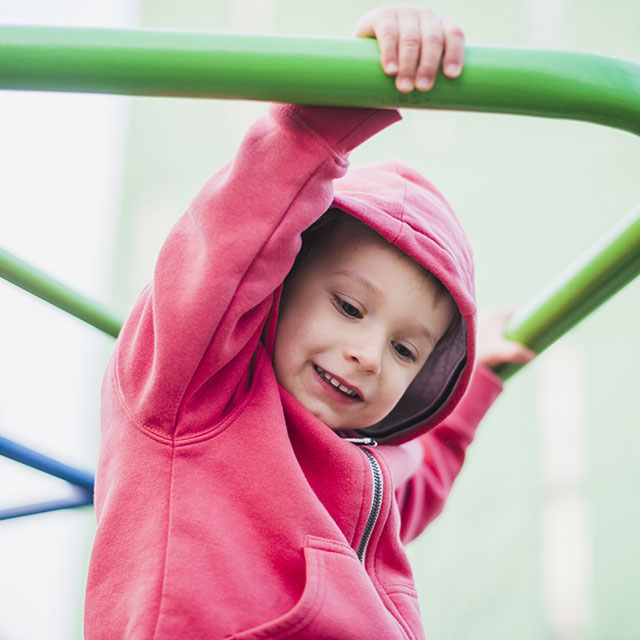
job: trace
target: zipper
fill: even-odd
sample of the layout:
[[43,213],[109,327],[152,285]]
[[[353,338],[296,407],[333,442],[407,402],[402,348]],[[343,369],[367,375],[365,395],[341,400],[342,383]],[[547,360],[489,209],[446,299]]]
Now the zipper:
[[377,442],[371,438],[346,438],[344,439],[358,446],[365,455],[371,468],[373,484],[373,491],[372,502],[368,518],[356,553],[362,565],[365,566],[365,558],[367,547],[381,511],[383,492],[383,477],[381,468],[378,462],[368,449],[363,447],[370,446],[372,447],[377,446]]
[[[373,482],[373,491],[372,502],[369,514],[364,531],[357,549],[357,556],[364,568],[365,566],[365,558],[368,545],[381,511],[383,494],[383,475],[380,465],[377,460],[366,447],[374,447],[378,445],[377,441],[371,438],[366,437],[364,438],[342,438],[345,440],[354,444],[359,447],[366,457],[371,469]],[[409,636],[395,613],[390,612],[394,618],[402,635],[406,640],[410,640]]]

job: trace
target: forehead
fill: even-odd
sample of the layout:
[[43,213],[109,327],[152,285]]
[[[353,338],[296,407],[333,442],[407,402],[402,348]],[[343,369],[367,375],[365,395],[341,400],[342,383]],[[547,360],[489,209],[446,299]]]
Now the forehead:
[[371,267],[382,264],[386,266],[394,265],[394,270],[401,271],[417,276],[427,285],[433,285],[434,278],[423,266],[419,264],[362,222],[350,218],[338,221],[323,244],[318,249],[317,254],[321,262],[327,263],[357,266],[364,268]]
[[416,262],[363,223],[353,219],[348,219],[337,222],[331,232],[314,250],[308,275],[348,279],[356,286],[370,294],[385,294],[400,293],[404,295],[411,295],[415,302],[424,301],[432,306],[440,286],[436,279],[421,265]]

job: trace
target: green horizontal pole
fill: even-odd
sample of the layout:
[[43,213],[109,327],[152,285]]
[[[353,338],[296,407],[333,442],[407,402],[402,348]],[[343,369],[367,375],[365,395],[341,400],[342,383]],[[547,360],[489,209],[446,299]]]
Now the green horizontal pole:
[[59,308],[91,325],[109,335],[117,338],[122,321],[109,312],[106,308],[78,293],[35,268],[0,247],[0,276],[6,280]]
[[374,40],[220,34],[215,33],[14,26],[1,26],[0,31],[0,89],[94,92],[133,95],[265,100],[307,104],[382,107],[415,107],[496,112],[584,120],[640,134],[640,65],[628,61],[584,53],[468,46],[465,70],[457,81],[441,77],[433,90],[427,93],[400,94],[380,66],[377,44]]
[[[640,205],[620,221],[613,229],[603,236],[538,294],[514,313],[505,332],[507,338],[523,343],[539,354],[622,288],[640,274]],[[523,365],[503,364],[493,369],[504,381],[516,373]]]

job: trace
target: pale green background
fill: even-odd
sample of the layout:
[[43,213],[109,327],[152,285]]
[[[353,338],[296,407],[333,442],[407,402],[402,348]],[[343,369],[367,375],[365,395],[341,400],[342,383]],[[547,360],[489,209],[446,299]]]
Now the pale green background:
[[[636,460],[640,447],[637,359],[640,286],[635,282],[512,381],[483,424],[443,515],[410,548],[427,637],[441,640],[525,639],[558,638],[611,640],[640,639],[640,553],[635,542],[640,539],[639,472]],[[353,164],[397,157],[421,170],[446,194],[468,230],[476,255],[478,297],[481,308],[518,304],[528,298],[639,201],[640,142],[631,135],[590,124],[482,114],[404,111],[405,121],[388,129],[353,154]],[[151,277],[154,261],[163,238],[207,177],[231,157],[249,123],[266,109],[264,104],[147,98],[110,98],[130,106],[121,186],[115,188],[119,218],[111,272],[111,305],[125,315],[141,287]],[[490,0],[486,2],[438,2],[431,5],[465,27],[469,44],[575,49],[640,61],[640,8],[637,1]],[[140,6],[140,25],[149,27],[222,31],[348,36],[360,14],[383,3],[326,0],[316,3],[287,0],[197,1],[145,1]],[[573,584],[586,611],[572,629],[562,631],[551,621],[544,521],[550,505],[561,504],[564,495],[583,507],[584,561]],[[566,404],[577,416],[581,466],[566,486],[550,483],[544,472],[549,447],[568,459],[574,455],[564,438],[543,443],[541,426],[550,410],[560,411],[563,404],[549,396],[548,380],[574,369]],[[91,376],[95,381],[86,428],[97,432],[97,390],[110,345],[102,346]],[[86,564],[88,547],[79,549]],[[74,608],[80,628],[80,604]]]

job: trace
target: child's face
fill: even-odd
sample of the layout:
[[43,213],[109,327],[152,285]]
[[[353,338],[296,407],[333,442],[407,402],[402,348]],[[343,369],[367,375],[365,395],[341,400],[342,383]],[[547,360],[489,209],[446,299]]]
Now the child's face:
[[299,266],[285,283],[279,312],[273,362],[276,376],[280,384],[314,415],[334,430],[370,427],[387,415],[399,400],[453,319],[455,305],[449,295],[444,295],[436,302],[436,286],[419,265],[361,223],[341,223],[324,246],[315,248],[308,261]]

